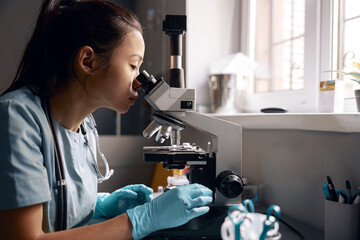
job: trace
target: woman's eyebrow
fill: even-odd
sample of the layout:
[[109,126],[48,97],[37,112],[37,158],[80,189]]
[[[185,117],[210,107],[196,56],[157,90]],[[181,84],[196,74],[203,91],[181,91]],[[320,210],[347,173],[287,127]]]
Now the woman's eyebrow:
[[134,54],[129,57],[138,57],[140,60],[141,62],[143,59],[144,58],[140,55],[138,54]]

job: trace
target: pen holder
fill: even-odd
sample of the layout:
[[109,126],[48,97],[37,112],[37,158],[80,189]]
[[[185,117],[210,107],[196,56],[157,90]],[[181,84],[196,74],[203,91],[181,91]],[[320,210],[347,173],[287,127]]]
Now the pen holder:
[[339,239],[356,240],[360,240],[360,205],[356,204],[348,204],[325,200],[325,219],[324,223],[325,233],[325,240]]

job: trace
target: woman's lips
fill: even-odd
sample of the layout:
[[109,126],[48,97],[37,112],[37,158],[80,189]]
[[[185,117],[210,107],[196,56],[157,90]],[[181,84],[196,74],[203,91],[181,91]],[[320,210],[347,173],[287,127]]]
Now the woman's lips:
[[132,104],[134,104],[136,100],[138,97],[139,96],[134,96],[129,98]]

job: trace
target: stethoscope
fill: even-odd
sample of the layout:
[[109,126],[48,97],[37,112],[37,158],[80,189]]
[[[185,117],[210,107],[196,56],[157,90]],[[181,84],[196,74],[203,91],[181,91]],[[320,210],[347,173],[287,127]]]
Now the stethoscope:
[[[61,151],[59,145],[51,110],[50,102],[42,98],[41,100],[41,104],[44,111],[49,124],[53,139],[54,144],[55,164],[55,169],[56,181],[58,189],[58,199],[56,216],[55,229],[56,231],[65,230],[67,226],[67,198],[66,185],[67,185],[64,172],[64,163]],[[91,120],[94,126],[93,131],[95,136],[98,152],[100,156],[104,163],[105,169],[105,176],[101,174],[100,170],[99,170],[94,151],[91,149],[88,138],[84,122],[81,123],[80,128],[81,132],[84,137],[85,143],[88,146],[93,158],[94,162],[95,170],[97,174],[98,178],[98,183],[100,183],[107,180],[113,175],[114,171],[113,169],[109,169],[109,166],[104,154],[101,151],[99,142],[99,138],[97,130],[97,126],[95,120],[91,114],[90,115]]]

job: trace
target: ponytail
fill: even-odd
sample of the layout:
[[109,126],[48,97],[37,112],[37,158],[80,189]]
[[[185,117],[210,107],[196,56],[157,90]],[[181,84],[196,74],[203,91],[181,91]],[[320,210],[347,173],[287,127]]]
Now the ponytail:
[[54,92],[59,88],[66,85],[71,76],[75,76],[73,69],[73,60],[78,50],[84,46],[90,46],[102,58],[102,67],[105,67],[108,63],[113,50],[123,41],[129,31],[137,30],[142,34],[142,28],[137,18],[131,11],[112,3],[102,0],[77,1],[75,0],[43,0],[41,8],[34,31],[26,47],[13,81],[10,87],[6,90],[4,94],[22,87],[27,86],[33,93],[42,97],[51,97]]

